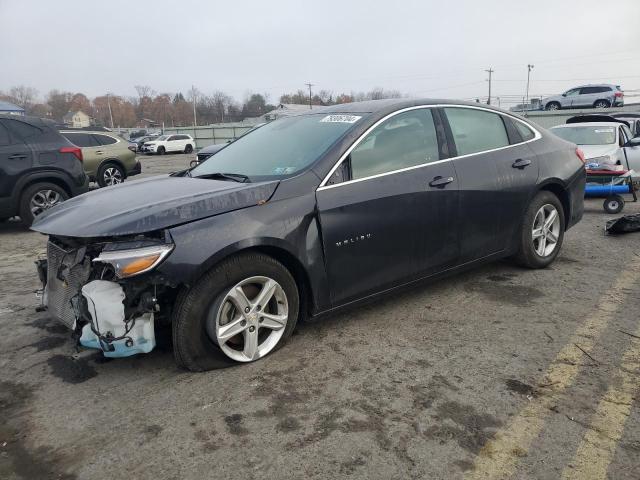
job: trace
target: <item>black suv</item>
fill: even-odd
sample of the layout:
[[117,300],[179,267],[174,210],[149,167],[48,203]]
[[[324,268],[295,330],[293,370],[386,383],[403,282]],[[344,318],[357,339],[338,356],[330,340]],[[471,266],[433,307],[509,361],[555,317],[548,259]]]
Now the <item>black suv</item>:
[[53,122],[34,117],[19,117],[0,114],[0,220],[19,215],[25,224],[30,225],[35,217],[45,210],[71,197],[85,192],[88,188],[88,179],[83,171],[81,149],[71,143],[57,131]]

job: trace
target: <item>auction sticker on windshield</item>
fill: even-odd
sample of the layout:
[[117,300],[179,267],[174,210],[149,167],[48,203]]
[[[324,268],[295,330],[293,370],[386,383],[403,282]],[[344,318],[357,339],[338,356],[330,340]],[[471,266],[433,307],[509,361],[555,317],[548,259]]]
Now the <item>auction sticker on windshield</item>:
[[354,123],[359,120],[362,116],[348,115],[328,115],[319,121],[321,122],[326,123]]

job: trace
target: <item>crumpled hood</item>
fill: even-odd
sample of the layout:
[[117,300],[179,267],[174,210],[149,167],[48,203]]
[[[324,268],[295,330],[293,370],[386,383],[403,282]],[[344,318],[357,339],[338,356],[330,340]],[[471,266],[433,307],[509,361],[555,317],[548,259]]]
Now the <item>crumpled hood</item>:
[[257,205],[269,199],[275,191],[279,181],[244,183],[184,177],[158,176],[124,183],[116,186],[103,188],[70,199],[38,216],[32,226],[32,230],[47,234],[74,237],[98,237],[135,234],[157,230],[239,209]]
[[579,145],[580,149],[584,152],[585,158],[587,160],[597,157],[612,154],[610,155],[615,155],[617,148],[618,147],[614,144],[610,145]]

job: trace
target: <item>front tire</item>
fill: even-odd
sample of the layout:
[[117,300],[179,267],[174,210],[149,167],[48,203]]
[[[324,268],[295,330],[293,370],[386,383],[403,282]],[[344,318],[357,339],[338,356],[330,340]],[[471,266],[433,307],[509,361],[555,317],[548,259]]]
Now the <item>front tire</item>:
[[65,190],[56,184],[45,182],[33,184],[25,189],[21,196],[19,210],[19,214],[22,221],[26,226],[31,226],[36,216],[69,198],[69,196]]
[[545,106],[545,110],[550,111],[560,110],[561,108],[561,107],[560,103],[556,102],[550,102]]
[[520,230],[518,250],[514,258],[517,263],[528,268],[536,269],[545,268],[555,260],[562,246],[565,228],[565,221],[563,207],[557,196],[548,191],[540,191],[531,202],[526,211]]
[[164,155],[166,151],[165,147],[161,146],[157,148],[157,154],[160,155]]
[[299,295],[296,283],[289,271],[279,262],[271,257],[258,253],[245,253],[227,259],[208,272],[189,289],[181,292],[177,300],[172,325],[174,354],[177,365],[192,371],[204,371],[257,360],[280,348],[291,335],[297,323],[299,312]]
[[122,167],[114,163],[106,163],[101,165],[97,173],[97,182],[100,187],[110,186],[119,184],[123,182],[125,178],[125,173]]

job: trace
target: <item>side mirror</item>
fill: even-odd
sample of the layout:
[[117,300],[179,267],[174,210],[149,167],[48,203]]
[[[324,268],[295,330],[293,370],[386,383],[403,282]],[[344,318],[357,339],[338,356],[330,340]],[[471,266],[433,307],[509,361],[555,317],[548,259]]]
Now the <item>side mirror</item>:
[[568,94],[564,93],[563,92],[562,97],[566,97],[567,95]]

